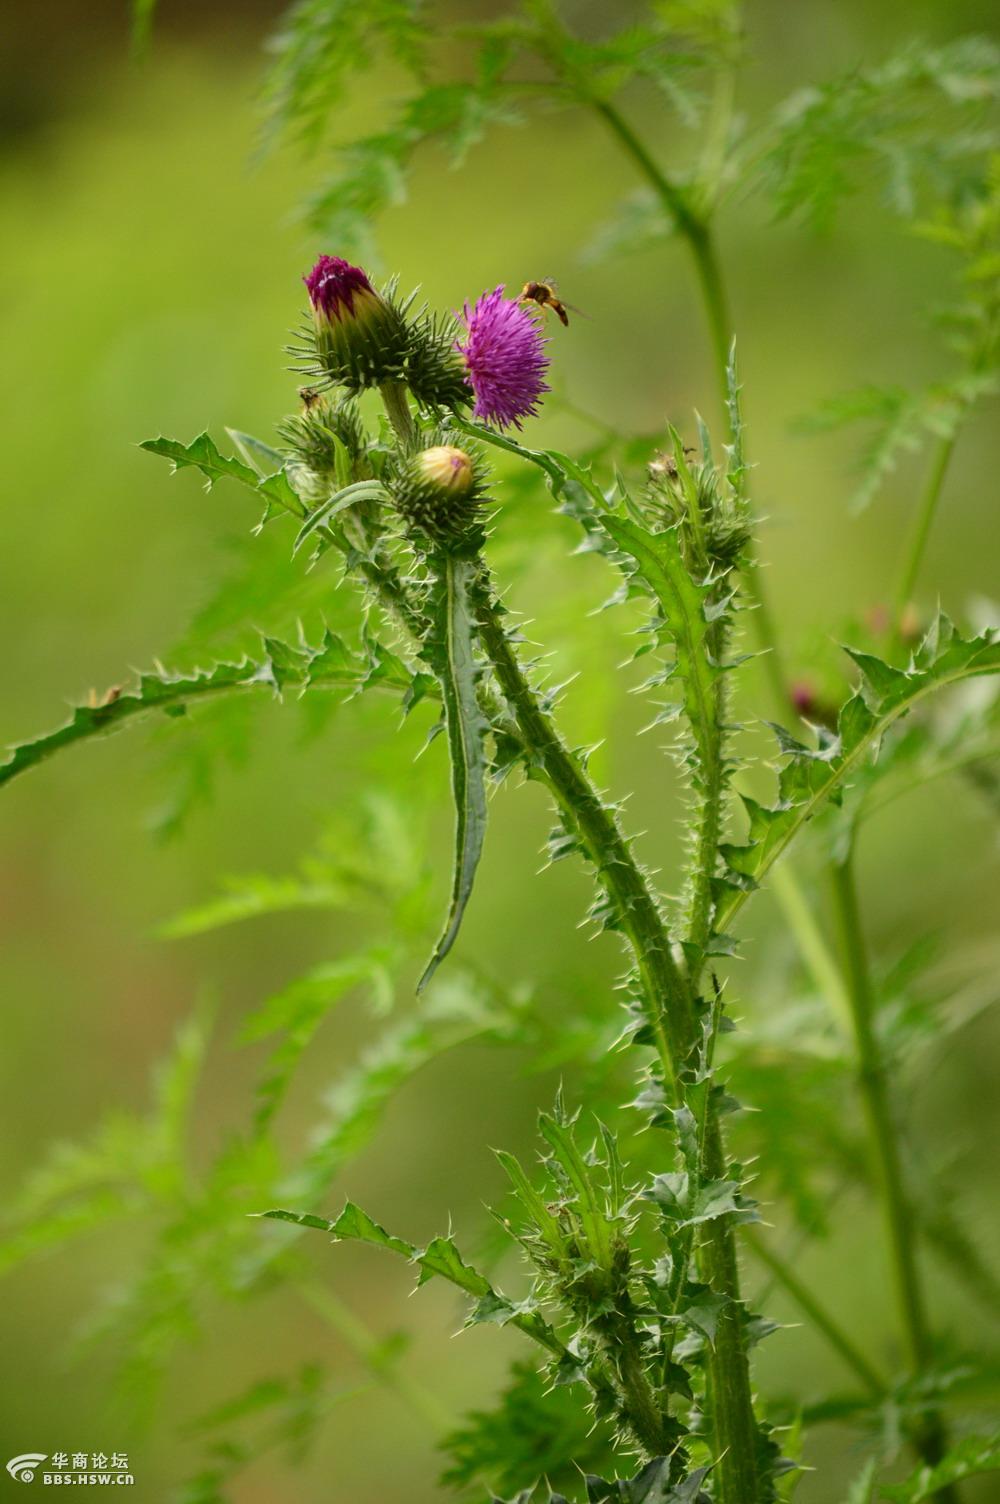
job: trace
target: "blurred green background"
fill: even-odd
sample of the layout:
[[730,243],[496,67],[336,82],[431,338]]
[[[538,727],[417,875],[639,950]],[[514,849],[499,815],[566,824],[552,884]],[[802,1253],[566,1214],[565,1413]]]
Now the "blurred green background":
[[[310,167],[289,151],[254,160],[262,43],[280,8],[272,4],[165,5],[153,49],[141,63],[129,59],[124,6],[7,0],[0,65],[0,320],[3,357],[4,546],[0,558],[2,739],[21,739],[60,720],[65,703],[122,681],[131,665],[190,663],[189,628],[224,576],[240,579],[254,544],[252,504],[225,485],[208,495],[135,447],[142,438],[239,428],[267,436],[295,399],[281,348],[302,304],[299,278],[319,248],[295,213],[310,184]],[[445,896],[449,819],[441,745],[413,765],[426,724],[397,733],[395,708],[375,698],[340,710],[313,735],[295,707],[256,701],[246,711],[249,751],[219,748],[215,799],[197,798],[217,727],[209,716],[163,733],[141,729],[65,755],[4,792],[1,863],[4,1009],[2,1183],[9,1197],[52,1141],[83,1135],[110,1106],[142,1108],[151,1069],[200,995],[217,997],[220,1028],[197,1111],[205,1154],[246,1116],[251,1066],[228,1042],[244,1013],[285,980],[350,943],[353,921],[321,912],[169,943],[153,936],[164,919],[213,893],[218,873],[286,870],[373,787],[402,799],[427,826],[439,897]],[[847,517],[853,438],[794,438],[789,422],[829,394],[868,380],[920,384],[948,367],[926,315],[949,269],[941,249],[908,237],[867,197],[852,202],[828,237],[770,222],[766,208],[736,198],[723,223],[723,257],[732,287],[769,584],[795,671],[806,674],[846,622],[886,599],[921,472],[907,461],[866,516]],[[557,396],[605,423],[644,432],[668,416],[688,431],[693,406],[715,419],[714,394],[690,266],[678,246],[595,267],[580,254],[630,181],[609,139],[577,116],[492,135],[455,174],[430,152],[377,236],[384,266],[446,308],[498,282],[552,275],[589,316],[553,333]],[[29,1262],[6,1279],[3,1297],[3,1456],[56,1444],[130,1452],[139,1500],[163,1500],[199,1455],[179,1427],[275,1363],[319,1357],[361,1393],[334,1411],[309,1465],[294,1475],[280,1454],[253,1466],[232,1487],[232,1499],[417,1503],[439,1497],[433,1439],[393,1392],[368,1385],[348,1347],[290,1296],[214,1311],[201,1344],[181,1352],[147,1427],[105,1405],[105,1381],[121,1354],[104,1341],[73,1365],[65,1353],[95,1301],[143,1257],[142,1232],[110,1224],[66,1252]],[[558,1072],[471,1045],[434,1063],[398,1092],[377,1135],[323,1210],[346,1192],[415,1241],[453,1224],[467,1247],[484,1234],[483,1203],[501,1190],[490,1145],[530,1149],[534,1106],[550,1098]],[[625,691],[614,617],[589,615],[609,591],[598,563],[569,557],[576,540],[538,488],[503,511],[491,549],[537,639],[556,652],[555,675],[581,670],[565,709],[576,740],[605,742],[596,769],[646,831],[644,854],[669,877],[677,861],[675,776]],[[539,791],[501,790],[461,954],[491,974],[531,984],[539,1007],[560,1015],[610,992],[620,958],[608,940],[579,948],[588,883],[569,863],[533,880],[549,819]],[[888,959],[928,930],[960,949],[983,945],[995,920],[1000,860],[986,807],[963,785],[939,785],[893,804],[867,831],[860,873],[872,946]],[[815,78],[879,56],[912,33],[942,39],[991,26],[990,3],[761,3],[749,5],[752,60],[742,83],[746,107],[759,108]],[[316,1270],[381,1336],[405,1326],[414,1336],[405,1364],[451,1413],[489,1401],[518,1343],[489,1327],[452,1339],[459,1307],[435,1284],[411,1302],[409,1275],[386,1259],[319,1244]],[[907,1085],[907,1115],[920,1151],[943,1163],[987,1255],[1000,1256],[986,1195],[1000,1143],[995,1074],[997,1027],[987,1013],[954,1038],[933,1069]],[[919,593],[960,615],[997,591],[997,440],[985,408],[962,439]],[[801,1266],[850,1325],[895,1352],[877,1218],[849,1193],[845,1235],[804,1252]],[[370,1013],[350,1002],[321,1033],[288,1105],[289,1143],[320,1092],[373,1034]],[[793,1325],[761,1350],[761,1388],[815,1395],[844,1379],[820,1339]],[[779,913],[766,895],[756,906],[738,993],[748,1011],[791,971]],[[848,1432],[816,1434],[802,1504],[837,1504],[857,1464]],[[934,1269],[931,1302],[970,1342],[982,1336],[985,1316]],[[591,439],[593,428],[557,399],[531,433],[562,448]],[[385,80],[357,88],[338,134],[374,127]],[[245,645],[222,605],[199,629],[225,652]],[[330,598],[328,616],[349,623],[351,603]],[[775,1295],[768,1310],[792,1322],[796,1314]],[[162,836],[189,801],[181,835]]]

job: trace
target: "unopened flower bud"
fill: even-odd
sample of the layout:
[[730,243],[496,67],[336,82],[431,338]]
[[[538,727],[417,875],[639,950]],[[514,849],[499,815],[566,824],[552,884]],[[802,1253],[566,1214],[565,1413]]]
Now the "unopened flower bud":
[[449,444],[441,444],[426,449],[410,457],[392,489],[398,511],[409,527],[439,546],[447,547],[466,544],[478,540],[480,504],[483,492],[483,477],[478,459],[465,450]]
[[353,398],[333,399],[306,387],[300,394],[303,402],[303,412],[278,424],[278,432],[286,447],[286,472],[293,487],[302,499],[311,506],[326,500],[338,486],[338,460],[346,453],[352,480],[359,478],[358,466],[364,455],[364,434],[356,402]]
[[314,363],[318,372],[330,382],[357,391],[402,377],[408,351],[408,329],[400,311],[374,288],[363,270],[338,257],[323,255],[304,279],[313,309]]

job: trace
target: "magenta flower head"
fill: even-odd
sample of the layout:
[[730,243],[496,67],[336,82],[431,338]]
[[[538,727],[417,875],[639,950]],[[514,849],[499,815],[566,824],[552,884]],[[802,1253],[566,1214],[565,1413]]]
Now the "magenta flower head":
[[408,329],[398,309],[373,287],[364,270],[339,257],[322,255],[304,280],[313,310],[312,350],[307,352],[313,366],[305,366],[308,372],[355,391],[400,378],[408,353]]
[[482,295],[472,307],[466,302],[463,310],[466,338],[456,346],[464,360],[467,381],[476,397],[472,415],[502,428],[513,426],[520,429],[522,419],[536,414],[541,396],[550,389],[543,379],[550,361],[544,349],[547,342],[541,332],[537,321],[528,310],[515,300],[504,297],[504,286],[500,285],[493,291]]

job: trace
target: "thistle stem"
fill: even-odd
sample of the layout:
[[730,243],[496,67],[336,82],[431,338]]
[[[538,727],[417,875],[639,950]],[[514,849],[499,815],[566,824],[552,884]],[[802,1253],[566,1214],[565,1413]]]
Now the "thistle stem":
[[492,663],[501,690],[516,721],[527,753],[540,769],[570,829],[577,835],[587,856],[597,870],[599,881],[614,905],[616,919],[632,946],[650,1008],[650,1019],[668,1085],[672,1085],[685,1060],[693,1035],[693,1013],[687,985],[676,962],[660,911],[610,809],[602,801],[528,683],[500,617],[499,608],[486,589],[481,600],[478,619],[481,640]]
[[[926,1372],[932,1357],[932,1340],[917,1261],[913,1214],[906,1191],[897,1129],[891,1104],[886,1068],[875,1027],[875,1002],[860,915],[852,849],[845,857],[832,865],[832,893],[836,920],[840,938],[857,1055],[857,1081],[868,1121],[871,1147],[880,1188],[897,1299],[910,1369],[916,1378]],[[942,1417],[930,1411],[910,1432],[912,1443],[922,1460],[933,1466],[940,1461],[948,1446]],[[942,1504],[954,1504],[957,1494],[953,1487],[944,1487],[934,1497]]]
[[910,603],[955,446],[958,434],[952,433],[941,438],[934,453],[930,469],[918,509],[914,517],[903,565],[900,574],[895,599],[895,616],[894,627],[898,630],[905,608]]
[[404,450],[412,449],[417,436],[417,430],[409,404],[405,385],[397,381],[387,381],[380,384],[379,389],[387,414]]
[[773,868],[770,877],[770,885],[795,940],[802,958],[818,990],[826,1001],[843,1032],[850,1033],[852,1028],[851,1008],[843,975],[829,948],[811,907],[801,886],[786,862],[780,862]]
[[[490,594],[484,589],[479,610],[479,634],[529,754],[554,795],[568,826],[577,836],[615,908],[615,919],[629,941],[649,1005],[650,1020],[666,1084],[677,1090],[678,1077],[694,1043],[694,1009],[691,988],[678,967],[659,907],[615,820],[564,743],[529,684]],[[698,1249],[701,1277],[728,1300],[719,1317],[715,1340],[708,1353],[708,1374],[714,1442],[719,1458],[717,1474],[719,1504],[756,1504],[759,1494],[757,1472],[757,1435],[740,1297],[734,1230],[728,1217],[708,1222]],[[708,1107],[705,1134],[706,1174],[721,1177],[727,1160],[714,1101]]]
[[886,1394],[888,1387],[886,1380],[882,1378],[850,1337],[813,1293],[799,1278],[791,1266],[750,1228],[746,1234],[747,1243],[754,1255],[769,1271],[808,1317],[816,1329],[823,1334],[834,1349],[873,1395],[880,1398]]
[[[719,1314],[714,1343],[708,1354],[707,1371],[709,1411],[714,1447],[719,1458],[717,1476],[717,1504],[756,1504],[760,1496],[757,1455],[759,1434],[754,1411],[734,1229],[731,1217],[725,1216],[706,1223],[698,1249],[698,1269],[701,1280],[728,1300]],[[714,1096],[708,1104],[705,1133],[704,1166],[708,1178],[725,1178],[728,1162]]]

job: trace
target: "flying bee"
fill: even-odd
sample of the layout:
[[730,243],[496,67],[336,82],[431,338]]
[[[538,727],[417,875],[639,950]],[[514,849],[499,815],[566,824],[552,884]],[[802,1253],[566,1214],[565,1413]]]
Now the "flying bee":
[[549,278],[541,281],[529,281],[524,284],[518,301],[522,303],[533,303],[545,313],[552,310],[566,328],[569,324],[568,310],[585,317],[581,310],[563,302],[559,297],[554,279]]

